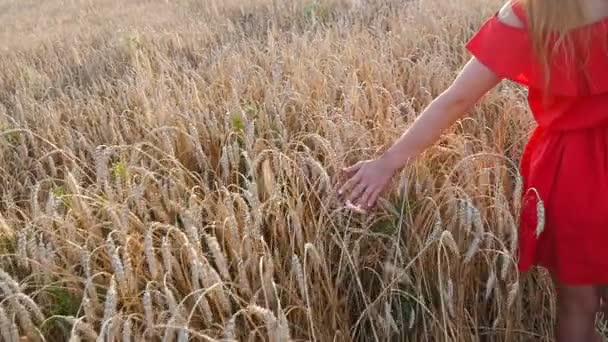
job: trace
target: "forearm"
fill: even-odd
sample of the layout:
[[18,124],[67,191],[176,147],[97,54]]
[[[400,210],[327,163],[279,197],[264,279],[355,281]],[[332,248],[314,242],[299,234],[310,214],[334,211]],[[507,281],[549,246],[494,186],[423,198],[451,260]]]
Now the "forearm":
[[486,93],[500,82],[501,78],[473,57],[468,62],[447,90],[431,103],[415,121],[409,129],[386,151],[380,159],[361,161],[350,167],[343,169],[348,178],[338,191],[341,195],[348,194],[347,200],[359,206],[371,207],[396,171],[404,166],[411,159],[415,158],[425,149],[436,142],[444,130],[449,127],[466,112]]
[[468,101],[452,96],[449,92],[445,92],[431,103],[414,122],[410,128],[383,154],[382,159],[386,160],[388,164],[391,168],[398,169],[402,168],[409,160],[414,158],[439,139],[444,130],[448,128],[460,118],[473,104]]

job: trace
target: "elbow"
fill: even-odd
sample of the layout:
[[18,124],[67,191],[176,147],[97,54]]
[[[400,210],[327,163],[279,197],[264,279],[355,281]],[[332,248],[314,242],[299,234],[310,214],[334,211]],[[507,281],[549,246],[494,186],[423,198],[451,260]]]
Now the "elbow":
[[457,91],[453,89],[449,89],[442,93],[438,100],[440,100],[446,111],[450,113],[454,113],[454,115],[459,116],[463,114],[472,107],[477,100],[471,96],[472,95],[462,91]]

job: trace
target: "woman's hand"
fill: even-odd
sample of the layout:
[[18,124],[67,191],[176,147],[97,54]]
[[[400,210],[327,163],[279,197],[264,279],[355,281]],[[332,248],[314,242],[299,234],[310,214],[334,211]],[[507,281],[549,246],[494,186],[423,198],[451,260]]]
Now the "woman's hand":
[[345,174],[348,178],[340,188],[338,194],[354,205],[360,208],[370,208],[374,206],[378,197],[390,181],[396,171],[385,158],[380,158],[365,161],[361,161],[343,170]]
[[380,194],[396,171],[405,165],[407,161],[417,156],[440,138],[442,131],[448,128],[458,119],[486,93],[500,82],[501,78],[483,64],[473,57],[462,70],[449,88],[433,101],[414,122],[411,126],[380,158],[360,162],[343,170],[348,179],[338,191],[339,195],[347,199],[347,204],[351,203],[361,209],[372,207]]

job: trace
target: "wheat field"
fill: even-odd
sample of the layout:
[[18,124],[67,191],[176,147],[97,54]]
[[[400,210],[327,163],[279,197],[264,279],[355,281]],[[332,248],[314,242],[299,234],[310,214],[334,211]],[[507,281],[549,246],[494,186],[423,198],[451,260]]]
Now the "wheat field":
[[400,173],[373,212],[361,213],[346,210],[335,194],[341,168],[357,160],[374,156],[402,133],[425,106],[448,85],[469,56],[463,44],[500,5],[498,0],[46,0],[0,0],[0,341],[551,341],[554,304],[550,283],[542,270],[519,275],[516,268],[520,152],[533,125],[522,88],[502,83],[436,144]]

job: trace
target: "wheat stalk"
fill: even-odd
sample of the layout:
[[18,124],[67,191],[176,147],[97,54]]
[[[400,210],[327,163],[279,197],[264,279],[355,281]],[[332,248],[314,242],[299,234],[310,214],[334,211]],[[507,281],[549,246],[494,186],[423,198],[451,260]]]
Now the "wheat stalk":
[[145,230],[144,239],[144,252],[150,273],[153,279],[157,278],[158,274],[158,266],[154,249],[153,244],[153,238],[152,234],[154,229],[149,228]]
[[0,334],[4,341],[11,342],[19,342],[19,336],[17,327],[14,322],[9,319],[6,312],[2,306],[0,306]]
[[117,291],[116,286],[117,288],[116,282],[114,276],[110,280],[110,285],[107,292],[104,307],[104,311],[102,320],[102,324],[107,327],[107,326],[111,321],[114,317],[116,311],[117,303]]
[[[400,136],[435,97],[445,90],[469,56],[461,49],[477,27],[499,7],[498,1],[436,1],[432,3],[340,0],[310,1],[235,0],[122,2],[120,9],[95,2],[49,0],[35,7],[13,2],[3,3],[0,63],[0,161],[2,213],[0,219],[0,304],[7,318],[0,317],[2,339],[15,339],[6,321],[30,340],[162,340],[164,335],[173,340],[259,339],[337,341],[366,340],[484,340],[551,339],[554,319],[545,305],[553,302],[550,279],[538,273],[530,287],[514,267],[519,212],[529,190],[515,168],[531,122],[517,87],[509,83],[481,98],[479,106],[443,134],[440,141],[406,166],[381,196],[379,207],[360,215],[344,211],[333,190],[346,176],[340,169],[356,161],[371,158]],[[77,318],[64,318],[73,326],[70,334],[41,317],[56,311],[64,296],[46,290],[58,287],[83,300]],[[538,235],[546,228],[546,209],[537,202]],[[519,303],[529,310],[513,310]],[[527,296],[517,297],[523,287]]]
[[130,342],[132,337],[132,323],[131,319],[128,317],[124,320],[123,324],[122,333],[122,337],[121,341],[126,342]]
[[217,266],[220,274],[223,280],[227,281],[231,281],[231,278],[226,259],[220,248],[219,244],[216,238],[207,234],[203,234],[203,235],[210,250]]

